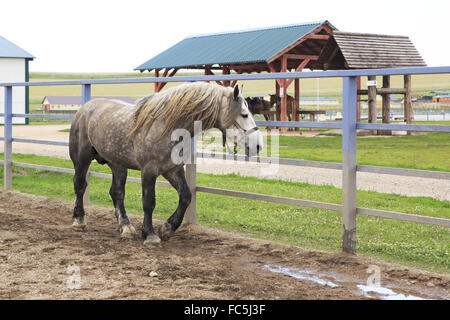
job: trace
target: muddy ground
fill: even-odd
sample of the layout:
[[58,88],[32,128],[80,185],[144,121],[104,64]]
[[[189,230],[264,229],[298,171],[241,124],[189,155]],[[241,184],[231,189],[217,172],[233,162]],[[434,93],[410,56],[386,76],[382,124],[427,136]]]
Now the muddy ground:
[[[183,225],[170,240],[158,248],[151,249],[143,246],[140,239],[120,239],[112,210],[91,205],[87,210],[88,231],[84,232],[73,231],[71,227],[72,203],[58,199],[48,198],[25,194],[14,191],[0,191],[0,299],[343,299],[420,298],[449,299],[450,276],[438,274],[350,255],[315,251],[266,241],[249,239],[241,236],[195,225]],[[363,290],[372,269],[380,267],[381,289],[376,293]],[[142,216],[130,216],[137,231],[142,227]],[[391,294],[385,295],[386,289]],[[155,221],[156,226],[162,222]]]

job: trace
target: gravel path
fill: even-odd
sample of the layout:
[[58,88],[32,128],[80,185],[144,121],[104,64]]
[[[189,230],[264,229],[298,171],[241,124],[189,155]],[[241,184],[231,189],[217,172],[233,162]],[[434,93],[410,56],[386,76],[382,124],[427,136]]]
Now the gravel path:
[[[362,190],[374,191],[384,193],[391,193],[409,196],[425,196],[450,201],[450,184],[447,180],[407,177],[359,172],[357,176],[357,189]],[[304,182],[316,185],[330,185],[341,188],[342,184],[341,170],[337,170],[280,165],[276,172],[265,178],[299,182]],[[223,174],[235,173],[244,176],[265,176],[261,174],[268,165],[242,162],[233,163],[228,161],[226,165],[221,160],[201,159],[198,166],[198,172],[204,173]],[[68,125],[32,125],[28,126],[13,126],[13,137],[57,141],[68,141],[68,133],[58,131],[71,127]],[[13,143],[13,153],[33,154],[65,158],[69,158],[67,147],[54,146],[37,144]],[[0,144],[0,152],[3,152],[3,144]],[[303,134],[310,134],[308,131]]]

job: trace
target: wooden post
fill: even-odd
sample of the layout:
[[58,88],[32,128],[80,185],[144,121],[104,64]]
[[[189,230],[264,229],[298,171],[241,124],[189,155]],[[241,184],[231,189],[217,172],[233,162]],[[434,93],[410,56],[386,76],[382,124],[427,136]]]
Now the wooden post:
[[[159,84],[160,83],[156,82],[154,84],[154,92],[159,92]],[[159,70],[157,69],[155,69],[154,77],[157,78],[159,77]]]
[[[404,120],[407,124],[411,124],[412,123],[413,115],[412,105],[411,88],[411,75],[404,75],[404,87],[406,91],[404,97]],[[412,132],[408,131],[408,135],[412,134],[410,133]]]
[[[300,79],[296,78],[294,82],[295,90],[295,108],[293,116],[295,121],[298,122],[299,120],[299,112],[298,112],[300,109]],[[295,131],[299,131],[299,128],[295,128]]]
[[[382,95],[383,99],[382,106],[382,122],[386,124],[390,123],[390,93],[386,93]],[[390,88],[390,77],[391,76],[387,75],[383,76],[383,88]],[[379,130],[378,133],[380,135],[392,135],[392,131],[388,130]]]
[[[281,107],[281,121],[287,121],[287,81],[286,79],[282,79],[282,88]],[[281,72],[287,72],[287,57],[283,55],[281,67]],[[281,127],[280,130],[281,133],[286,133],[287,129],[286,127]]]
[[7,85],[4,89],[4,102],[5,106],[4,111],[4,190],[12,190],[12,87]]
[[[276,111],[276,121],[280,121],[281,117],[281,109],[280,92],[280,86],[277,80],[275,82],[275,89],[276,101],[275,105]],[[280,130],[280,127],[276,127],[276,129]],[[278,102],[279,100],[280,102],[280,103]]]
[[343,206],[342,216],[343,228],[343,251],[354,255],[356,252],[356,177],[357,170],[356,161],[356,142],[357,138],[356,121],[357,87],[357,82],[356,77],[344,77],[343,86],[343,127],[342,134],[343,178],[342,182]]
[[[361,108],[360,95],[357,95],[356,115],[356,120],[357,122],[361,122]],[[357,90],[361,90],[361,77],[357,77]]]
[[[224,66],[222,70],[223,70],[223,75],[230,75],[230,70],[229,68]],[[230,80],[225,80],[222,82],[224,87],[229,87],[231,83],[230,84]]]
[[[377,122],[377,109],[376,111],[377,103],[377,87],[375,86],[368,86],[368,122],[371,123],[376,124]],[[376,81],[376,76],[368,76],[368,81]],[[375,129],[373,132],[372,130],[372,134],[376,136],[377,132]]]

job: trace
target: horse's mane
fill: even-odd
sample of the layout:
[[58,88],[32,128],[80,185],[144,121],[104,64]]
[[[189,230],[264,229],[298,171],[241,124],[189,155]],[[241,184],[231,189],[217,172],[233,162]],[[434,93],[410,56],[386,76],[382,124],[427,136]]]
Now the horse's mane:
[[174,87],[162,92],[149,95],[139,100],[137,104],[137,108],[134,115],[135,119],[135,124],[127,137],[133,137],[141,128],[145,128],[149,129],[157,120],[162,121],[163,125],[162,131],[160,137],[163,137],[177,128],[184,128],[195,121],[202,121],[202,129],[205,130],[212,128],[220,118],[223,126],[228,127],[236,115],[232,110],[229,110],[233,93],[232,89],[213,84],[197,82]]

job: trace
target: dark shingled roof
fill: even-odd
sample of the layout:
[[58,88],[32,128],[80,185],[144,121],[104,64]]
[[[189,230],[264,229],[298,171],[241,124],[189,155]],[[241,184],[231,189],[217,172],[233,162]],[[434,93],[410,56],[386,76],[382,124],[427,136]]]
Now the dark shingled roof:
[[316,64],[315,69],[333,70],[346,69],[364,69],[387,68],[412,67],[425,67],[426,64],[413,44],[407,36],[400,36],[356,33],[334,31],[324,47]]

